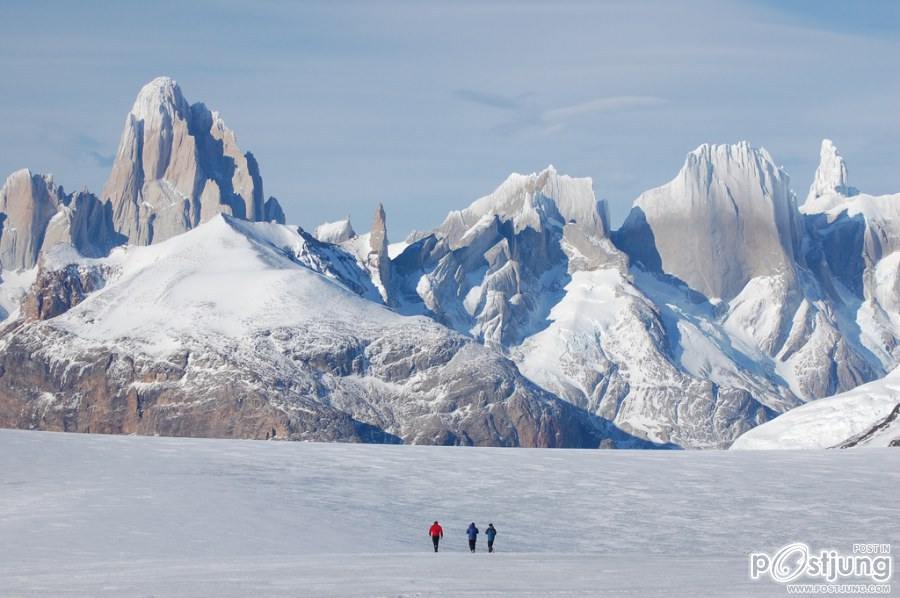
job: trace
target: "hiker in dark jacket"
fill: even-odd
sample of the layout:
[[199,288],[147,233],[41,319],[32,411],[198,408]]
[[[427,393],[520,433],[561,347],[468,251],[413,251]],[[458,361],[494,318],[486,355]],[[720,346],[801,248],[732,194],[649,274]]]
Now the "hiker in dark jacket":
[[429,528],[429,535],[432,539],[434,548],[434,552],[438,553],[439,541],[443,536],[443,532],[442,528],[439,524],[438,521],[434,521],[433,525]]
[[493,552],[493,546],[494,540],[498,532],[491,522],[485,532],[487,540],[488,552],[491,553]]
[[468,537],[470,552],[474,553],[476,550],[476,542],[479,531],[474,522],[471,522],[466,532]]

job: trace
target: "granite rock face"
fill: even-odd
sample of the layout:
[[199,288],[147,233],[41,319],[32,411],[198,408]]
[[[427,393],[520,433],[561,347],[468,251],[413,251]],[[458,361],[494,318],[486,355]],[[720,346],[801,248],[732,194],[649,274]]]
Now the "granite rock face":
[[43,246],[48,249],[58,244],[67,244],[73,246],[84,257],[99,257],[107,255],[111,249],[125,242],[125,237],[116,231],[112,218],[112,207],[109,202],[103,203],[93,193],[82,191],[67,196],[64,203],[48,224]]
[[[221,354],[176,353],[159,360],[101,347],[86,348],[60,362],[45,349],[70,341],[63,332],[35,324],[13,334],[0,354],[0,426],[76,432],[239,438],[457,445],[594,448],[602,437],[577,410],[531,386],[506,365],[506,372],[491,372],[505,377],[491,380],[474,380],[468,372],[442,367],[449,360],[466,360],[453,350],[430,357],[417,354],[418,366],[433,372],[419,382],[425,394],[399,395],[393,391],[363,386],[351,378],[362,374],[349,362],[341,363],[340,354],[324,356],[273,377],[271,367],[255,371],[243,360],[235,361]],[[434,405],[404,407],[405,399],[424,398],[440,389],[440,398]],[[386,356],[362,349],[357,358]],[[397,370],[392,374],[396,383],[403,382]],[[392,367],[407,367],[394,361]]]
[[769,275],[792,276],[798,228],[796,203],[787,174],[775,164],[769,153],[743,142],[733,145],[702,145],[690,154],[675,179],[663,186],[646,192],[639,197],[617,236],[622,247],[646,267],[675,277],[709,298],[728,300],[740,293],[752,278]]
[[8,177],[0,191],[0,263],[5,270],[30,269],[36,264],[40,250],[43,246],[48,225],[60,207],[67,203],[67,199],[62,188],[54,183],[52,177],[32,173],[28,170],[19,170]]
[[551,167],[539,173],[511,176],[492,193],[478,200],[463,210],[451,212],[438,229],[411,244],[393,261],[398,308],[405,313],[427,313],[452,328],[472,335],[489,346],[500,347],[517,344],[545,321],[552,304],[562,296],[570,263],[564,247],[578,246],[583,249],[574,260],[582,264],[605,265],[619,261],[619,266],[625,266],[625,260],[606,238],[607,232],[605,205],[595,200],[590,179],[578,179],[561,175]]
[[49,320],[66,312],[85,299],[89,294],[102,288],[107,280],[114,272],[113,268],[101,265],[90,265],[73,263],[58,267],[39,267],[35,281],[24,298],[22,304],[22,314],[26,320]]
[[144,245],[160,241],[188,230],[221,213],[253,221],[283,221],[283,213],[275,198],[264,199],[261,176],[257,162],[251,153],[241,153],[233,132],[227,128],[218,113],[210,110],[202,103],[189,104],[174,80],[161,76],[147,84],[139,93],[127,117],[112,170],[101,194],[102,198],[111,202],[115,227],[131,244]]
[[825,139],[820,152],[821,161],[809,197],[801,210],[797,208],[786,176],[764,149],[753,148],[744,142],[731,146],[702,146],[690,154],[679,175],[669,184],[642,194],[622,228],[613,237],[632,260],[634,268],[685,286],[715,307],[703,318],[744,355],[743,364],[770,362],[769,373],[756,373],[755,378],[765,377],[786,391],[787,403],[776,410],[792,406],[795,397],[805,401],[841,392],[884,375],[896,364],[896,329],[884,312],[874,313],[864,302],[864,278],[875,276],[874,262],[893,251],[876,217],[866,229],[861,216],[842,217],[841,203],[854,197],[864,212],[874,204],[848,185],[847,167],[831,142]]
[[391,273],[391,262],[388,251],[388,242],[386,217],[383,205],[379,204],[376,209],[373,222],[368,241],[369,246],[365,264],[371,273],[372,278],[380,292],[385,303],[390,303]]
[[122,243],[123,237],[114,230],[110,205],[101,203],[94,195],[86,191],[66,195],[63,188],[55,184],[51,176],[31,173],[27,170],[21,170],[9,176],[0,193],[0,263],[5,270],[19,270],[33,268],[37,263],[41,250],[61,243],[74,246],[82,255],[90,257],[105,255],[112,247]]

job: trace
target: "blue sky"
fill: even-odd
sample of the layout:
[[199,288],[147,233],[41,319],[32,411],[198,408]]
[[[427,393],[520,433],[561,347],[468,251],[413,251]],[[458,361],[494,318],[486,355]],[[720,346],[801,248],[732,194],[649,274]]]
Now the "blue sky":
[[795,190],[804,198],[815,168],[821,137],[832,137],[849,163],[851,183],[869,193],[900,192],[900,9],[898,3],[817,1],[613,2],[273,2],[3,2],[4,33],[0,38],[0,172],[23,168],[52,173],[68,190],[86,185],[99,193],[114,154],[125,116],[140,86],[161,73],[178,79],[187,98],[219,110],[245,150],[253,151],[260,163],[266,192],[281,199],[290,221],[307,227],[350,214],[358,230],[367,230],[376,202],[384,202],[391,238],[400,240],[412,228],[429,229],[446,214],[493,190],[510,172],[532,172],[552,163],[563,173],[593,177],[596,195],[609,200],[614,223],[620,222],[638,193],[673,178],[688,151],[704,142],[748,141],[766,147],[791,175]]

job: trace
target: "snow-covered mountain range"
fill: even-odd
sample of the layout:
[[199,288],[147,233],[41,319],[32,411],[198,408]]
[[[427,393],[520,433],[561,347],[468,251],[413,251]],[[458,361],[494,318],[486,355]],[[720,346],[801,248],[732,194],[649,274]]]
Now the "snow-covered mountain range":
[[18,170],[0,190],[0,307],[5,320],[0,336],[0,426],[152,434],[520,446],[722,447],[787,410],[881,379],[900,365],[900,196],[868,196],[849,185],[846,164],[828,139],[807,198],[799,207],[789,177],[766,150],[748,144],[704,145],[692,151],[673,181],[640,195],[622,227],[612,231],[604,202],[596,200],[592,180],[561,175],[552,167],[530,175],[511,174],[494,192],[449,215],[438,228],[390,245],[385,210],[378,205],[370,232],[359,235],[348,218],[318,226],[312,234],[286,224],[277,199],[264,200],[259,166],[214,111],[187,101],[173,80],[160,77],[143,88],[128,115],[112,172],[101,194],[67,193],[48,176]]

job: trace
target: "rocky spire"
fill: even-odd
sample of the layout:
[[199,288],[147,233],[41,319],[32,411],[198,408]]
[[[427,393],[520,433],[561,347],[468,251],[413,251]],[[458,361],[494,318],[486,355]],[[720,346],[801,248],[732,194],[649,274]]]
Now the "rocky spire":
[[840,202],[845,198],[858,194],[858,190],[848,184],[848,172],[845,162],[833,142],[829,139],[823,139],[820,150],[820,160],[804,206],[804,211],[819,211],[827,209]]
[[0,192],[0,265],[7,270],[29,269],[37,263],[38,255],[43,245],[47,227],[59,208],[66,203],[66,197],[62,188],[54,184],[52,176],[31,173],[27,168],[15,172],[7,178]]
[[373,281],[381,294],[386,304],[389,300],[389,295],[391,272],[391,264],[388,252],[388,240],[386,226],[386,218],[383,206],[380,202],[375,212],[373,225],[369,238],[369,250],[367,258],[367,265],[372,275]]
[[226,127],[219,114],[206,108],[202,103],[188,104],[175,80],[160,76],[144,86],[139,93],[127,117],[112,170],[100,198],[111,201],[115,228],[133,244],[149,244],[178,234],[208,220],[219,212],[249,220],[283,220],[283,212],[272,197],[265,203],[258,165],[252,154],[239,151],[235,134]]

